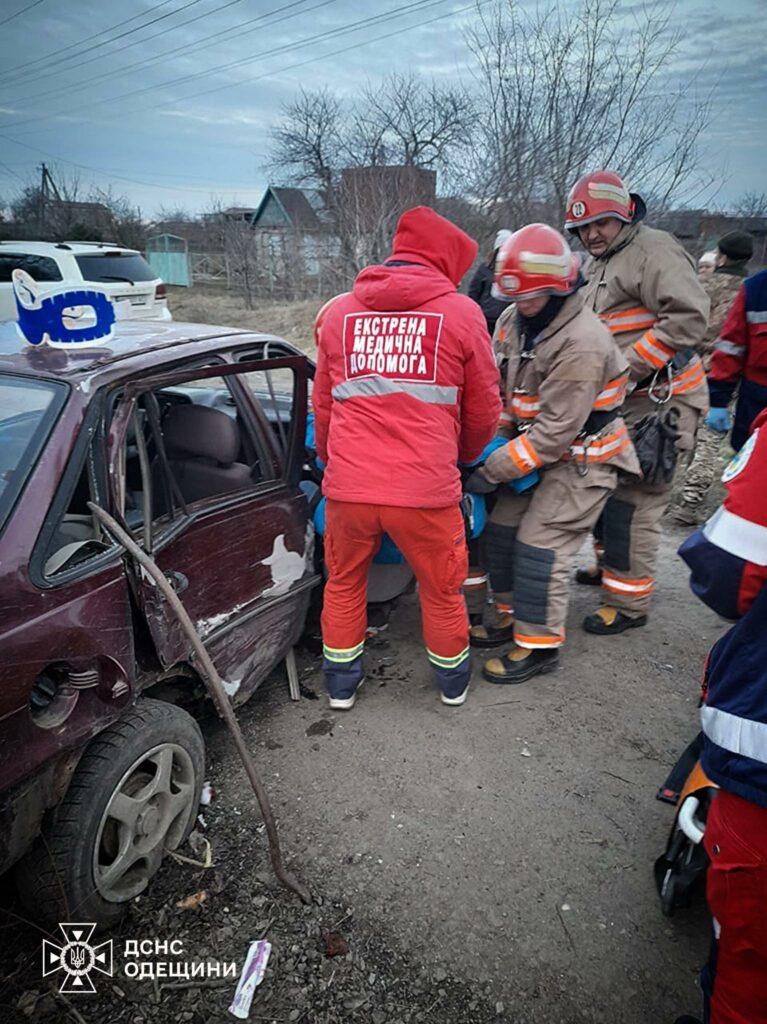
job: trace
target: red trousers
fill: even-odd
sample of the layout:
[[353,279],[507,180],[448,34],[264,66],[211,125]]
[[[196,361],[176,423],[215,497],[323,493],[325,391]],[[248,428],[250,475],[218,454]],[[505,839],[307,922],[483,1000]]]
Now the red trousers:
[[[330,689],[333,667],[353,666],[361,656],[366,628],[366,589],[368,572],[384,533],[388,534],[403,554],[418,580],[423,622],[423,633],[429,659],[435,667],[442,692],[465,688],[470,670],[467,610],[460,590],[469,569],[463,517],[457,506],[434,509],[408,508],[327,500],[326,507],[325,555],[329,576],[325,589],[322,622],[325,667]],[[361,667],[354,673],[361,678]]]
[[713,802],[708,817],[704,842],[711,861],[707,881],[707,899],[714,922],[715,941],[711,961],[704,972],[703,984],[707,997],[706,1024],[767,1024],[767,809],[721,789]]

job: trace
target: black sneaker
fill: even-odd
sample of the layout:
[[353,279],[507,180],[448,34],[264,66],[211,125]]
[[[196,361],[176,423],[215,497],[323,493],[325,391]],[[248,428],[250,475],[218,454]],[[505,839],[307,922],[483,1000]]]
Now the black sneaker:
[[552,650],[542,649],[528,649],[515,646],[512,651],[498,658],[489,659],[483,666],[483,675],[485,679],[494,684],[514,684],[521,683],[539,674],[543,674],[553,671],[557,668],[559,659],[559,652],[556,648]]
[[583,624],[584,631],[598,635],[617,635],[629,629],[636,628],[646,625],[647,621],[647,615],[632,617],[617,609],[608,606],[604,606],[585,618]]
[[699,1018],[688,1015],[683,1015],[675,1020],[674,1024],[704,1024]]
[[602,571],[597,567],[587,569],[581,568],[576,571],[574,579],[577,584],[587,586],[601,586],[602,582]]

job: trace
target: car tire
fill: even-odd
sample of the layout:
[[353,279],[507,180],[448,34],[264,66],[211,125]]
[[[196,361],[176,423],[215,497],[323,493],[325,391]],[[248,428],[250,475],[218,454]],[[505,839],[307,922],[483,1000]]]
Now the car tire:
[[37,920],[50,924],[73,921],[93,922],[102,929],[114,926],[122,917],[130,900],[144,890],[157,870],[166,850],[175,848],[189,835],[197,815],[204,770],[204,742],[198,725],[188,713],[173,705],[149,698],[140,700],[116,722],[91,741],[78,764],[66,794],[35,844],[16,867],[16,883],[24,906]]

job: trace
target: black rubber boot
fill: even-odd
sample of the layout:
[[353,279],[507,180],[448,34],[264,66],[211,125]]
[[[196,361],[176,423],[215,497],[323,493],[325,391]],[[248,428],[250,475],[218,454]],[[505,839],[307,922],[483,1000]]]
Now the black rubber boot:
[[[521,683],[537,675],[549,673],[557,668],[559,660],[559,649],[548,650],[544,649],[533,649],[528,651],[519,647],[515,647],[512,651],[499,658],[491,658],[483,665],[483,675],[486,680],[495,684],[516,684]],[[519,652],[525,650],[525,657],[520,657]]]
[[629,629],[636,628],[646,625],[647,621],[647,615],[641,615],[637,617],[631,617],[620,611],[609,607],[603,607],[596,612],[586,617],[583,623],[584,630],[593,634],[606,636],[619,634]]
[[596,567],[593,569],[587,569],[581,568],[576,571],[574,579],[577,584],[587,586],[601,586],[602,582],[602,570]]
[[478,648],[494,648],[513,641],[514,624],[512,620],[507,626],[499,627],[479,623],[470,627],[469,638],[470,647]]

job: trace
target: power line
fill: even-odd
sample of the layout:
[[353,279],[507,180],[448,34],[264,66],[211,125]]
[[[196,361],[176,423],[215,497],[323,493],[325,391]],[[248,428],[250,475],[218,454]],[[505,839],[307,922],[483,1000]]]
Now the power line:
[[[219,31],[194,42],[185,44],[119,68],[119,75],[123,76],[129,72],[167,58],[182,51],[192,52],[208,45],[211,40],[223,35],[232,34],[242,37],[257,29],[251,29],[241,32],[245,26],[261,23],[271,16],[304,4],[308,0],[292,0],[292,2],[241,23],[237,26]],[[110,70],[73,87],[67,87],[67,94],[88,90],[95,84],[106,79],[114,79],[116,71]],[[271,25],[278,24],[299,14],[311,11],[318,7],[337,2],[337,0],[323,0],[323,2],[273,21]],[[175,28],[191,23],[243,0],[230,0],[223,7],[195,17]],[[23,96],[26,104],[38,98],[48,98],[51,94],[50,87],[36,94]],[[162,31],[139,41],[143,44],[167,33]],[[100,54],[84,62],[84,64],[103,59],[111,54]],[[73,70],[68,68],[63,71]]]
[[[397,30],[369,38],[362,43],[358,42],[328,53],[315,56],[294,64],[275,69],[250,80],[255,80],[298,69],[321,60],[339,56],[363,46],[393,38],[401,34],[402,29]],[[105,174],[102,170],[47,153],[35,147],[0,132],[0,138],[55,161],[63,163],[99,174]],[[424,27],[478,8],[488,2],[488,0],[477,0],[473,3],[420,22],[418,27]],[[157,183],[139,181],[120,175],[112,175],[115,179],[146,187],[169,189],[173,191],[211,191],[203,188],[187,189],[182,187],[166,186]]]
[[[49,77],[77,69],[78,73],[82,67],[112,56],[129,46],[143,45],[161,36],[168,35],[165,27],[157,33],[119,46],[112,50],[96,54],[85,60],[81,60],[81,54],[73,54],[63,60],[64,64],[70,59],[74,63],[68,67],[55,67],[21,83],[25,87]],[[243,0],[226,0],[224,4],[173,25],[175,31],[216,14],[220,13],[230,7],[243,2]],[[112,70],[73,88],[67,87],[68,94],[90,87],[95,81],[114,76],[116,71]],[[24,97],[25,103],[40,97],[48,97],[51,93],[49,88],[39,93]],[[99,48],[115,41],[120,37],[106,40],[94,48]],[[152,23],[148,23],[131,30],[137,32]],[[121,76],[129,69],[124,67],[117,70]],[[165,15],[170,16],[184,9],[183,7]],[[156,58],[149,58],[149,63]]]
[[[155,188],[176,192],[181,191],[203,192],[210,194],[214,193],[216,189],[226,187],[210,185],[210,187],[194,186],[164,185],[160,183],[133,179],[126,176],[109,172],[42,151],[37,147],[31,146],[16,139],[0,134],[0,138],[20,146],[50,160],[93,173],[110,177],[123,182],[144,187]],[[228,188],[226,190],[248,189],[255,186],[242,185]]]
[[15,72],[23,69],[25,74],[36,65],[49,63],[51,59],[63,53],[76,48],[83,43],[90,41],[113,30],[147,15],[167,5],[173,0],[162,0],[148,10],[132,16],[82,39],[30,61],[24,61],[18,65],[5,69],[0,73],[0,77],[11,75]]
[[[80,51],[75,55],[78,59],[87,53],[116,41],[175,15],[203,1],[201,0],[188,0],[182,6],[158,16],[141,25],[125,31],[111,38],[98,43],[94,43],[90,46]],[[67,57],[54,62],[54,64],[65,62],[71,58]]]
[[[197,72],[114,96],[102,98],[87,105],[86,109],[91,110],[96,107],[119,102],[136,96],[192,81],[250,63],[260,58],[293,51],[327,39],[331,39],[354,32],[374,24],[381,24],[420,9],[432,7],[446,2],[446,0],[414,0],[389,12],[373,15],[355,22],[314,35],[302,40],[267,50]],[[233,82],[228,82],[220,86],[194,93],[160,104],[153,104],[152,110],[163,109],[176,103],[252,82],[279,72],[269,72]],[[1,124],[0,129],[5,129],[46,120],[70,111],[67,109]],[[29,134],[25,130],[19,134]]]
[[19,11],[0,21],[0,26],[4,25],[27,12],[42,3],[44,0],[32,0],[34,1]]
[[14,177],[18,179],[22,184],[25,184],[24,180],[10,165],[0,161],[0,168],[3,168],[7,171]]

